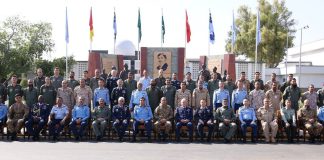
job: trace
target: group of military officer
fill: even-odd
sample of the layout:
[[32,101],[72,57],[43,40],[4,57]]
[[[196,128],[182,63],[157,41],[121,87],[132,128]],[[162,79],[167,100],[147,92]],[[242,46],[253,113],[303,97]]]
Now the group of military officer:
[[[41,130],[48,124],[49,134],[54,140],[58,140],[61,132],[68,125],[76,140],[82,139],[85,129],[90,123],[98,141],[104,137],[106,128],[111,121],[119,140],[123,141],[124,134],[131,121],[133,121],[133,134],[132,141],[136,141],[136,136],[143,127],[146,131],[148,141],[151,141],[152,126],[156,130],[159,139],[166,140],[174,125],[177,142],[179,142],[184,130],[188,132],[189,141],[193,141],[193,131],[203,141],[206,135],[204,128],[207,128],[207,141],[211,141],[214,129],[217,126],[226,143],[230,142],[237,130],[237,124],[241,127],[243,142],[246,142],[246,135],[247,127],[252,127],[251,141],[255,143],[258,133],[258,121],[260,123],[266,142],[275,142],[280,116],[286,131],[289,142],[293,142],[296,135],[297,119],[300,120],[310,135],[310,142],[314,142],[321,132],[324,119],[324,108],[323,104],[324,90],[320,90],[316,94],[313,84],[309,86],[308,91],[302,94],[296,83],[296,79],[290,74],[287,82],[280,86],[273,72],[271,80],[265,83],[261,80],[259,71],[255,73],[255,79],[251,81],[247,80],[243,71],[241,77],[234,84],[229,74],[222,78],[215,68],[212,74],[203,66],[197,81],[192,80],[190,71],[185,76],[185,80],[181,82],[177,78],[177,74],[173,73],[171,78],[165,78],[161,69],[157,78],[151,79],[145,69],[142,76],[137,83],[129,69],[125,64],[118,78],[117,71],[114,67],[108,76],[104,71],[100,76],[99,70],[95,69],[95,76],[89,79],[87,70],[83,74],[83,78],[78,81],[74,79],[74,72],[70,72],[70,76],[68,80],[59,75],[59,68],[54,68],[54,75],[50,77],[43,76],[41,68],[37,70],[37,75],[34,80],[28,80],[28,87],[24,89],[18,84],[16,75],[11,77],[11,84],[6,87],[1,83],[0,88],[0,126],[6,123],[12,140],[17,139],[17,134],[25,124],[28,134],[33,135],[33,140],[38,140]],[[3,104],[8,96],[9,108]],[[298,103],[299,99],[304,102],[301,108]],[[25,99],[25,105],[21,99]]]

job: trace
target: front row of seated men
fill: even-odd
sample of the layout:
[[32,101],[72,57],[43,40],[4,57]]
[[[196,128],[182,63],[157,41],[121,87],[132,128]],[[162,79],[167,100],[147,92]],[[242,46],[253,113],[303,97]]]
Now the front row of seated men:
[[[224,137],[225,144],[230,142],[237,130],[236,116],[233,110],[228,104],[228,99],[222,100],[222,106],[213,111],[210,107],[207,106],[205,100],[200,100],[200,106],[195,110],[189,106],[185,98],[181,100],[181,105],[175,109],[175,115],[172,109],[167,103],[167,99],[163,97],[153,114],[150,106],[146,105],[146,99],[142,97],[139,104],[134,107],[133,114],[133,137],[132,141],[135,141],[141,125],[146,131],[147,137],[150,143],[152,127],[153,125],[158,134],[158,138],[165,140],[171,132],[173,116],[174,114],[176,140],[180,141],[181,131],[185,129],[188,133],[189,137],[189,141],[193,141],[193,131],[196,130],[199,137],[203,141],[205,137],[204,132],[204,127],[208,128],[207,141],[211,140],[215,124],[218,122],[221,135]],[[31,108],[26,107],[22,102],[20,94],[15,95],[16,102],[9,109],[7,117],[7,126],[12,140],[17,140],[17,135],[25,123],[29,135],[33,136],[33,140],[39,140],[39,135],[42,129],[48,124],[49,130],[49,134],[53,140],[58,140],[61,132],[65,126],[69,126],[76,140],[82,139],[84,132],[90,121],[90,108],[84,102],[84,98],[79,96],[77,105],[70,111],[62,102],[62,97],[56,98],[56,105],[51,108],[48,104],[45,104],[43,96],[38,96],[38,102]],[[275,142],[275,138],[278,128],[278,116],[269,104],[269,99],[264,98],[264,106],[255,111],[253,107],[250,107],[248,99],[244,99],[243,104],[238,111],[238,118],[242,132],[243,142],[246,142],[246,137],[247,127],[252,127],[252,132],[251,141],[255,142],[257,137],[258,129],[257,120],[260,121],[263,132],[265,138],[265,142]],[[118,136],[120,141],[122,141],[126,130],[129,125],[131,117],[131,110],[125,103],[124,97],[119,97],[117,105],[113,106],[111,116],[110,113],[110,108],[106,106],[103,99],[99,99],[99,105],[95,107],[92,116],[92,127],[97,140],[101,140],[111,117],[114,128]],[[300,108],[297,114],[298,118],[310,135],[310,142],[315,142],[315,138],[319,136],[323,127],[324,107],[321,107],[316,115],[316,110],[309,108],[309,100],[305,100],[303,107]],[[285,101],[286,107],[281,108],[280,113],[287,135],[288,141],[292,142],[296,135],[296,122],[295,110],[291,108],[291,102],[289,99]],[[193,118],[197,123],[196,129],[193,128]],[[0,97],[0,106],[2,105],[2,101]],[[152,122],[155,118],[155,123]]]

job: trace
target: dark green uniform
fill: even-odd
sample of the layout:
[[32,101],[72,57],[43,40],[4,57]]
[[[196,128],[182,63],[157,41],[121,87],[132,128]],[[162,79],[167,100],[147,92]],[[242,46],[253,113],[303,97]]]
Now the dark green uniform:
[[165,83],[166,79],[163,77],[160,77],[156,78],[156,85],[160,90],[161,88],[161,87],[165,85]]
[[159,106],[160,102],[161,97],[162,99],[163,94],[161,90],[159,88],[150,86],[150,88],[149,86],[146,90],[148,96],[149,102],[150,108],[151,106],[152,111],[155,111],[155,108]]
[[37,88],[34,87],[30,88],[28,87],[24,89],[24,98],[26,102],[27,107],[31,108],[32,106],[38,102],[38,92]]
[[123,84],[123,85],[126,90],[126,94],[127,98],[126,99],[130,100],[131,98],[132,91],[137,89],[137,81],[135,80],[131,80],[131,81],[127,79],[126,79]]
[[219,89],[219,80],[218,79],[214,80],[212,79],[208,81],[208,86],[207,87],[210,97],[210,102],[213,102],[213,94],[216,89]]
[[93,93],[95,89],[99,87],[98,82],[100,78],[101,77],[98,78],[94,77],[90,79],[90,86],[89,86],[92,90]]
[[7,88],[7,93],[9,101],[9,105],[7,106],[10,106],[15,103],[15,95],[18,94],[22,95],[23,93],[22,87],[18,84],[15,86],[14,87],[11,83]]
[[46,86],[48,85],[44,85],[41,87],[40,94],[41,96],[42,94],[44,98],[44,102],[50,105],[50,107],[54,107],[53,106],[55,103],[57,93],[55,89],[52,85]]
[[74,79],[70,80],[72,79],[68,80],[68,87],[70,87],[74,92],[74,88],[79,85],[79,82],[76,80]]
[[45,84],[45,77],[44,76],[40,77],[36,76],[33,81],[33,86],[37,88],[38,92],[40,91],[41,86]]
[[173,111],[176,107],[174,106],[175,98],[176,89],[175,87],[170,85],[170,86],[165,85],[161,87],[162,93],[163,91],[163,96],[166,97],[167,101],[167,104],[171,106],[170,107],[172,108]]
[[196,82],[192,80],[189,81],[185,80],[186,84],[186,89],[190,90],[190,93],[193,93],[193,91],[196,87]]
[[292,100],[291,101],[291,108],[292,108],[296,111],[300,110],[299,109],[299,105],[298,102],[301,96],[301,91],[299,87],[293,88],[295,87],[289,86],[284,90],[283,97],[283,102],[284,102],[288,99]]
[[230,81],[226,81],[225,84],[224,88],[228,90],[229,92],[229,94],[231,97],[234,90],[235,88],[236,90],[236,86],[234,82]]
[[64,78],[62,76],[54,77],[56,76],[51,76],[50,79],[52,84],[55,89],[56,92],[58,89],[59,88],[63,87],[62,86],[62,82]]
[[7,95],[5,86],[4,85],[0,83],[0,96],[5,99],[2,100],[6,101],[6,95]]

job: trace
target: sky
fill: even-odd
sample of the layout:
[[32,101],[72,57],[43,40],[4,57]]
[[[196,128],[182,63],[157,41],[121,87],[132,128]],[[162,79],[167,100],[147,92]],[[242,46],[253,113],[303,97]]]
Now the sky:
[[[137,49],[138,30],[137,29],[138,10],[140,7],[141,12],[142,32],[142,40],[139,47],[161,47],[161,16],[163,11],[165,26],[165,42],[162,47],[187,47],[186,58],[197,58],[202,55],[225,54],[225,41],[232,24],[232,10],[236,14],[237,8],[242,5],[246,5],[250,7],[253,12],[256,13],[257,0],[9,0],[0,0],[0,22],[4,21],[7,17],[18,15],[31,22],[38,22],[42,21],[51,23],[53,28],[52,37],[54,41],[55,45],[54,51],[44,56],[45,60],[65,56],[66,52],[65,37],[65,8],[67,5],[68,11],[68,17],[70,42],[68,46],[68,56],[73,55],[76,60],[87,60],[90,47],[89,32],[89,26],[90,8],[92,5],[93,15],[94,37],[92,45],[92,50],[108,50],[109,54],[114,54],[113,16],[115,8],[117,20],[117,40],[116,45],[126,40],[133,42]],[[324,0],[287,0],[286,7],[293,12],[292,16],[297,22],[295,29],[308,25],[309,29],[303,31],[303,43],[324,39],[324,23],[323,19],[319,19],[324,13],[322,8],[324,5]],[[187,45],[185,42],[185,10],[187,9],[191,31],[191,41]],[[215,44],[209,44],[209,11],[211,12],[213,21],[215,36]],[[298,31],[294,40],[295,46],[299,46],[300,40],[300,31]]]

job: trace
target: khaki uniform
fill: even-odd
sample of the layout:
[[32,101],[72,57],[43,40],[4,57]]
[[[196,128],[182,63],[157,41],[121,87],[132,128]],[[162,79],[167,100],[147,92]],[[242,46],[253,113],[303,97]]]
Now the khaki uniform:
[[[172,127],[171,120],[173,117],[173,113],[172,109],[169,105],[163,106],[161,104],[155,109],[154,113],[154,117],[157,121],[154,124],[155,128],[157,132],[157,133],[161,133],[160,132],[161,127],[165,127],[165,129],[166,133],[170,133],[170,131]],[[159,121],[162,119],[166,119],[166,123],[164,124],[163,124]]]
[[261,107],[263,106],[263,101],[265,97],[265,94],[263,90],[252,90],[249,94],[249,99],[251,103],[251,106],[256,110],[257,110]]
[[[304,102],[304,100],[308,99],[309,101],[310,107],[315,110],[317,110],[318,94],[318,93],[314,91],[315,92],[311,93],[308,91],[306,93],[305,91],[302,97],[301,101]],[[320,105],[319,107],[321,107]]]
[[72,110],[74,105],[74,97],[72,89],[68,87],[69,88],[63,89],[64,88],[59,88],[57,92],[57,97],[62,97],[63,101],[63,104],[67,106],[70,110]]
[[8,112],[8,118],[7,122],[8,130],[10,133],[15,133],[20,132],[20,131],[24,124],[26,119],[28,118],[29,112],[29,108],[25,105],[23,103],[17,104],[19,103],[14,103],[16,104],[11,105]]
[[265,138],[266,142],[270,142],[269,141],[270,136],[269,133],[270,127],[272,132],[271,135],[271,141],[274,142],[275,142],[275,139],[274,139],[277,133],[278,127],[278,123],[274,120],[277,120],[277,117],[274,111],[274,109],[269,107],[267,110],[264,106],[260,108],[259,108],[257,112],[257,116],[260,121],[261,119],[261,123]]
[[[233,109],[227,106],[224,106],[220,107],[216,110],[215,117],[219,122],[219,127],[224,138],[230,140],[234,135],[237,128],[237,126],[235,122],[236,117],[235,117]],[[224,122],[224,119],[227,119],[231,121],[227,126]]]
[[273,108],[275,112],[279,110],[281,105],[282,93],[281,94],[280,90],[276,90],[276,92],[275,92],[271,89],[272,90],[268,90],[265,95],[265,97],[269,99],[270,101],[270,106]]
[[[320,135],[321,131],[322,131],[323,127],[318,121],[317,123],[317,118],[316,111],[310,108],[308,109],[304,107],[302,107],[302,108],[298,110],[298,118],[303,121],[304,125],[308,132],[311,136],[315,136]],[[310,123],[309,121],[310,119],[314,119],[314,123]]]
[[180,89],[176,91],[175,98],[175,108],[179,107],[180,105],[181,107],[181,99],[185,98],[188,102],[188,106],[189,105],[193,104],[191,102],[191,97],[192,99],[191,95],[190,90],[186,89],[183,93],[181,89]]
[[210,96],[208,90],[203,88],[202,90],[201,90],[197,88],[195,89],[194,90],[192,96],[192,107],[193,109],[197,109],[200,105],[200,102],[202,99],[206,100],[207,106],[211,106],[210,103]]
[[84,104],[89,105],[90,107],[92,96],[93,96],[91,88],[88,86],[84,86],[86,87],[82,88],[79,86],[77,86],[74,90],[74,97],[76,102],[78,100],[76,99],[80,96],[82,96],[86,99],[84,99]]

